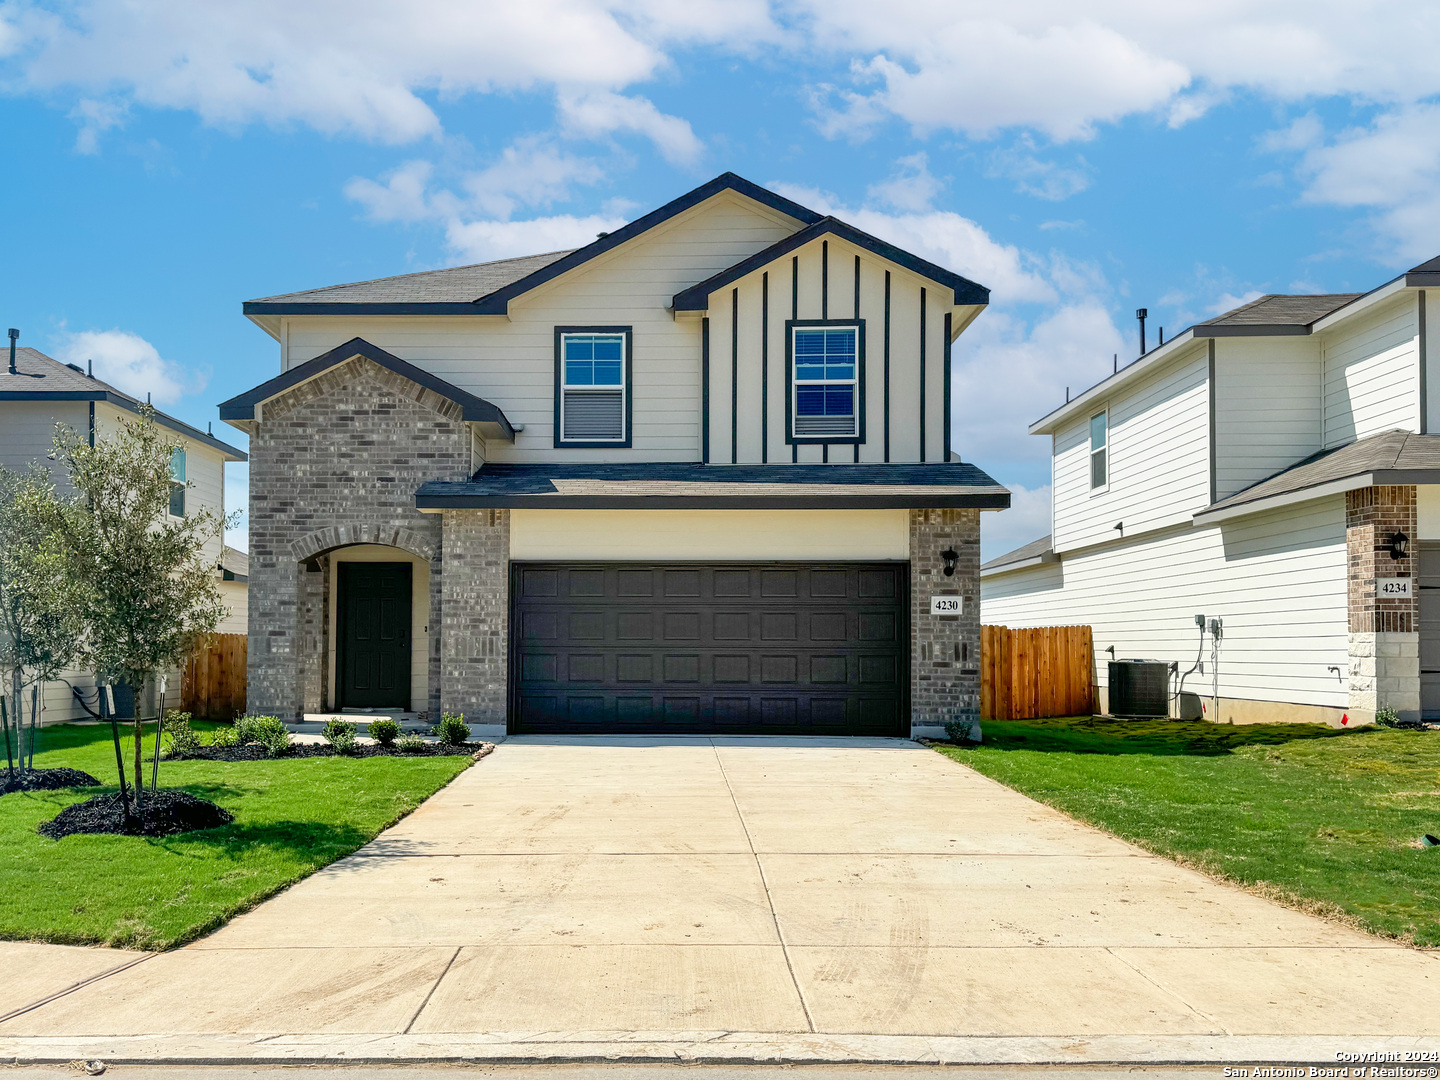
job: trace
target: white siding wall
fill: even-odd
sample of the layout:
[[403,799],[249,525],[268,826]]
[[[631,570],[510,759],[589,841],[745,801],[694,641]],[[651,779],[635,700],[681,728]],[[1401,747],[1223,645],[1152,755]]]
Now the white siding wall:
[[56,465],[45,460],[52,446],[56,424],[64,423],[83,435],[88,431],[88,402],[33,402],[9,401],[0,403],[0,466],[22,472],[32,460],[45,462],[54,472]]
[[[1114,645],[1116,658],[1139,657],[1181,662],[1182,673],[1194,663],[1200,636],[1192,621],[1195,613],[1223,619],[1219,692],[1222,697],[1342,707],[1348,705],[1347,668],[1346,552],[1343,495],[1217,526],[1171,530],[1136,543],[1079,554],[1060,563],[982,580],[982,622],[1012,627],[1087,624],[1093,628],[1100,686],[1106,685],[1107,646]],[[1208,695],[1211,689],[1209,645],[1206,641],[1206,676],[1187,678],[1186,690]],[[1342,678],[1326,669],[1338,665]]]
[[1272,475],[1322,448],[1321,368],[1318,342],[1311,336],[1215,339],[1216,397],[1216,498],[1223,499]]
[[1338,446],[1391,429],[1419,430],[1418,344],[1417,297],[1407,291],[1320,334],[1324,375],[1324,446]]
[[[508,320],[503,317],[292,317],[285,320],[286,369],[358,336],[498,405],[512,421],[526,425],[513,446],[494,439],[485,448],[490,461],[614,460],[634,457],[637,450],[652,460],[698,460],[700,451],[700,320],[691,318],[675,319],[668,310],[672,295],[796,231],[801,223],[727,192],[514,302]],[[559,325],[633,326],[632,449],[554,449],[554,328]]]
[[1203,342],[1185,351],[1154,373],[1125,388],[1109,401],[1108,488],[1091,491],[1089,417],[1102,409],[1100,404],[1055,435],[1053,459],[1053,541],[1056,552],[1119,539],[1116,522],[1123,522],[1126,536],[1187,521],[1209,502],[1208,348]]

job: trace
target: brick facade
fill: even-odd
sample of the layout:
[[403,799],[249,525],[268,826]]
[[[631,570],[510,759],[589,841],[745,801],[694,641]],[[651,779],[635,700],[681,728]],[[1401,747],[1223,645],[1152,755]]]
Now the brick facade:
[[[329,583],[325,551],[357,542],[400,547],[431,562],[430,627],[440,627],[440,574],[442,526],[438,516],[419,513],[414,506],[414,490],[430,479],[465,479],[470,469],[470,434],[455,404],[363,358],[355,358],[263,405],[250,449],[250,645],[248,665],[249,710],[290,718],[325,707],[325,615]],[[412,702],[412,708],[437,710],[440,691],[438,635],[432,633],[429,663],[429,703]]]
[[[914,735],[943,736],[946,721],[974,722],[980,717],[979,511],[970,509],[910,510],[911,622],[911,730]],[[963,612],[957,616],[931,616],[930,599],[933,594],[958,594],[964,597]],[[953,549],[958,557],[954,576],[944,576],[942,551]]]
[[444,712],[463,713],[472,725],[499,725],[502,734],[507,720],[509,581],[509,514],[507,510],[448,510],[444,515],[442,610],[439,639],[441,654],[441,706]]
[[[1346,494],[1346,529],[1348,574],[1347,597],[1349,637],[1349,703],[1356,720],[1370,720],[1377,709],[1388,706],[1398,711],[1403,718],[1418,718],[1420,709],[1418,589],[1409,598],[1380,596],[1377,592],[1377,578],[1414,578],[1417,525],[1416,490],[1414,486],[1392,485],[1357,489]],[[1411,551],[1398,560],[1392,557],[1389,544],[1395,532],[1403,532],[1411,541]]]

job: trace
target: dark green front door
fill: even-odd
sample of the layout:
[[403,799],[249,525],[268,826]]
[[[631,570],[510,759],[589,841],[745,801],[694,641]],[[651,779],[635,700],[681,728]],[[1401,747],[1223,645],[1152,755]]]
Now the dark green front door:
[[410,710],[410,697],[412,564],[406,563],[362,563],[340,562],[339,567],[338,602],[338,706],[346,708],[386,708]]

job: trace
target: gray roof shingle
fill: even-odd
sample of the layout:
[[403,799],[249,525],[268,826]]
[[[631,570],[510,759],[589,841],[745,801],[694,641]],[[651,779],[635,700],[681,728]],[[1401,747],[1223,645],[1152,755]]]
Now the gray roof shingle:
[[[131,412],[137,412],[143,403],[128,393],[29,347],[17,347],[16,352],[16,374],[9,374],[8,350],[0,351],[0,400],[103,400]],[[161,411],[155,410],[156,423],[212,447],[238,461],[246,460],[245,452]]]
[[981,470],[967,463],[909,464],[716,466],[697,463],[638,462],[634,463],[485,464],[466,482],[428,482],[416,493],[419,508],[582,506],[601,508],[642,508],[874,506],[932,508],[967,506],[998,509],[1009,505],[1009,492]]
[[1355,293],[1337,294],[1291,295],[1269,294],[1224,313],[1197,326],[1307,326],[1365,294]]
[[[1201,514],[1206,514],[1298,492],[1334,482],[1369,475],[1375,483],[1440,483],[1440,435],[1420,435],[1400,430],[1391,430],[1338,447],[1320,451],[1246,489],[1210,505]],[[1433,478],[1423,475],[1434,472]]]
[[415,273],[332,286],[256,299],[249,303],[430,303],[434,302],[469,303],[517,281],[571,253],[566,250],[463,266]]
[[982,564],[981,570],[988,570],[1043,557],[1052,553],[1052,538],[1049,534]]

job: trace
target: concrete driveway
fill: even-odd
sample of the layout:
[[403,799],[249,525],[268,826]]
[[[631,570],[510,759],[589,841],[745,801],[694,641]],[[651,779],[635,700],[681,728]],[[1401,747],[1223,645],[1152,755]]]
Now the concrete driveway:
[[[41,1046],[73,1057],[130,1054],[234,1060],[438,1056],[563,1057],[554,1047],[661,1046],[683,1058],[697,1047],[810,1047],[816,1060],[994,1060],[1002,1045],[1031,1060],[1234,1060],[1238,1039],[1274,1049],[1291,1037],[1332,1036],[1336,1049],[1355,1049],[1353,1036],[1440,1037],[1440,958],[1395,946],[1219,885],[1072,820],[906,740],[514,738],[376,841],[190,947],[151,957],[34,945],[0,945],[4,970],[31,973],[0,993],[0,1055],[33,1059]],[[980,1057],[961,1052],[977,1036],[989,1041]]]

